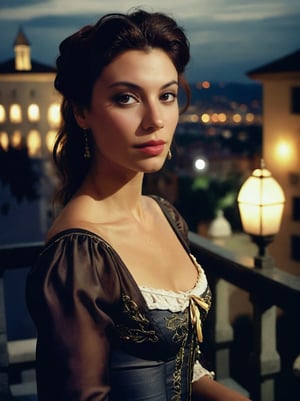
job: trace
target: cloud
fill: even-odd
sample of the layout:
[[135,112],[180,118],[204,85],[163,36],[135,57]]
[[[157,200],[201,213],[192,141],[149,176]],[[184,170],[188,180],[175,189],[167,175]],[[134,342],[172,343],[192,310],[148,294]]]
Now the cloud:
[[38,61],[53,64],[57,54],[59,42],[85,24],[94,23],[102,15],[108,12],[124,12],[135,6],[140,6],[149,10],[160,11],[173,15],[185,29],[190,39],[191,45],[192,61],[188,71],[189,76],[194,80],[199,80],[204,76],[208,76],[212,79],[219,79],[245,80],[245,71],[287,54],[300,47],[299,31],[300,11],[300,0],[251,0],[251,2],[244,0],[141,0],[107,0],[84,0],[80,1],[70,0],[1,0],[0,11],[0,30],[6,33],[5,40],[0,42],[0,61],[12,56],[12,45],[21,24],[32,45],[32,57]]
[[16,0],[11,3],[7,0],[5,2],[5,8],[2,4],[2,18],[7,19],[20,20],[20,21],[32,18],[42,17],[48,15],[70,15],[70,13],[74,15],[91,14],[100,14],[110,12],[125,12],[130,9],[136,7],[143,7],[152,10],[157,10],[171,13],[175,11],[178,16],[180,15],[185,16],[193,15],[198,7],[200,1],[194,0],[187,0],[183,3],[182,0],[164,0],[164,3],[160,0],[142,1],[140,4],[132,0],[116,0],[113,2],[110,0],[87,0],[78,2],[73,0],[51,0],[41,1],[35,0],[21,1],[21,5],[16,6],[18,1]]

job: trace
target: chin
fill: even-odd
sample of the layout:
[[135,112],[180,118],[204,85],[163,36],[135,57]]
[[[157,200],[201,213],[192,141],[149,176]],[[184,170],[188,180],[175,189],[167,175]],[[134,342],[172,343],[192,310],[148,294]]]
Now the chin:
[[162,168],[164,164],[164,162],[162,163],[153,163],[152,166],[148,166],[143,169],[143,173],[153,173],[157,172],[162,169]]

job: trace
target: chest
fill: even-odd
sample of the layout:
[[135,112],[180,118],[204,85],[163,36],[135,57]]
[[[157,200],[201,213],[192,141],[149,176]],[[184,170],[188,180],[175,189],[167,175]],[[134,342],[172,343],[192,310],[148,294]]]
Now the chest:
[[132,227],[127,230],[118,229],[114,234],[110,233],[110,242],[138,284],[149,287],[158,288],[174,291],[184,291],[193,287],[197,279],[198,272],[188,253],[178,238],[175,232],[168,225],[162,224],[150,230],[141,230],[137,227]]

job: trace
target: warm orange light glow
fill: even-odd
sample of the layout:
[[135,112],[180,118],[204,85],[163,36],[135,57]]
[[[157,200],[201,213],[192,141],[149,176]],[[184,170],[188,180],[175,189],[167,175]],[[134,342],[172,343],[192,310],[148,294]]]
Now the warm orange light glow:
[[40,154],[41,147],[42,143],[40,133],[39,135],[39,131],[35,130],[30,130],[27,137],[27,144],[30,157],[31,156],[36,156]]
[[204,81],[202,82],[202,86],[205,90],[206,89],[210,88],[210,82],[208,81]]
[[15,130],[12,135],[11,140],[11,142],[12,146],[16,148],[20,146],[22,142],[22,135],[20,130]]
[[40,113],[39,106],[36,104],[30,104],[27,111],[28,119],[31,122],[36,122],[40,120]]
[[205,113],[201,115],[201,121],[204,123],[208,123],[210,121],[210,117],[209,114]]
[[232,118],[233,122],[238,123],[240,123],[242,119],[241,115],[237,113],[235,114],[234,114]]
[[286,159],[291,157],[293,152],[292,146],[286,141],[282,141],[278,143],[275,149],[276,149],[276,155],[281,159]]
[[250,123],[254,121],[254,114],[252,113],[247,113],[246,116],[246,120],[249,124]]
[[49,152],[52,152],[55,141],[56,135],[57,134],[55,130],[49,130],[46,136],[46,145]]
[[0,123],[1,123],[5,122],[6,118],[6,112],[4,106],[0,104]]
[[219,113],[219,116],[218,117],[220,122],[222,123],[226,122],[227,118],[226,114],[224,113]]
[[61,120],[60,108],[60,104],[56,103],[54,103],[49,107],[48,112],[48,121],[51,128],[58,128],[60,124]]
[[213,113],[211,117],[212,122],[216,123],[220,120],[219,119],[218,113]]
[[285,198],[284,194],[280,186],[267,169],[263,168],[261,169],[256,169],[252,174],[245,182],[241,188],[238,197],[239,208],[244,231],[248,233],[248,234],[264,236],[276,234],[279,230]]
[[12,104],[10,108],[10,114],[9,112],[10,117],[10,121],[13,123],[21,123],[22,121],[22,113],[21,106],[18,104]]
[[9,138],[7,132],[2,131],[1,133],[0,131],[0,147],[5,150],[8,150],[9,144]]

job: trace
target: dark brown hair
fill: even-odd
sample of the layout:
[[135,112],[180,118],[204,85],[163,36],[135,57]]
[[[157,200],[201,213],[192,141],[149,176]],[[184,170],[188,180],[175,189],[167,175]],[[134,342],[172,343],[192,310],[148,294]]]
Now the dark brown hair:
[[94,25],[86,26],[63,41],[59,46],[60,54],[57,60],[57,75],[55,81],[55,88],[63,95],[62,108],[61,106],[63,124],[58,134],[53,151],[54,161],[62,180],[62,187],[58,194],[58,200],[63,206],[67,203],[79,187],[88,172],[91,160],[83,158],[84,148],[84,138],[83,131],[76,122],[73,111],[73,107],[89,109],[90,105],[93,86],[105,66],[111,63],[120,53],[130,49],[143,50],[150,48],[159,48],[166,52],[172,61],[179,75],[179,82],[187,96],[187,102],[184,109],[188,106],[189,98],[189,90],[188,85],[184,79],[183,74],[190,57],[189,43],[182,28],[170,17],[161,13],[150,13],[143,10],[137,10],[129,14],[109,14],[103,17]]

